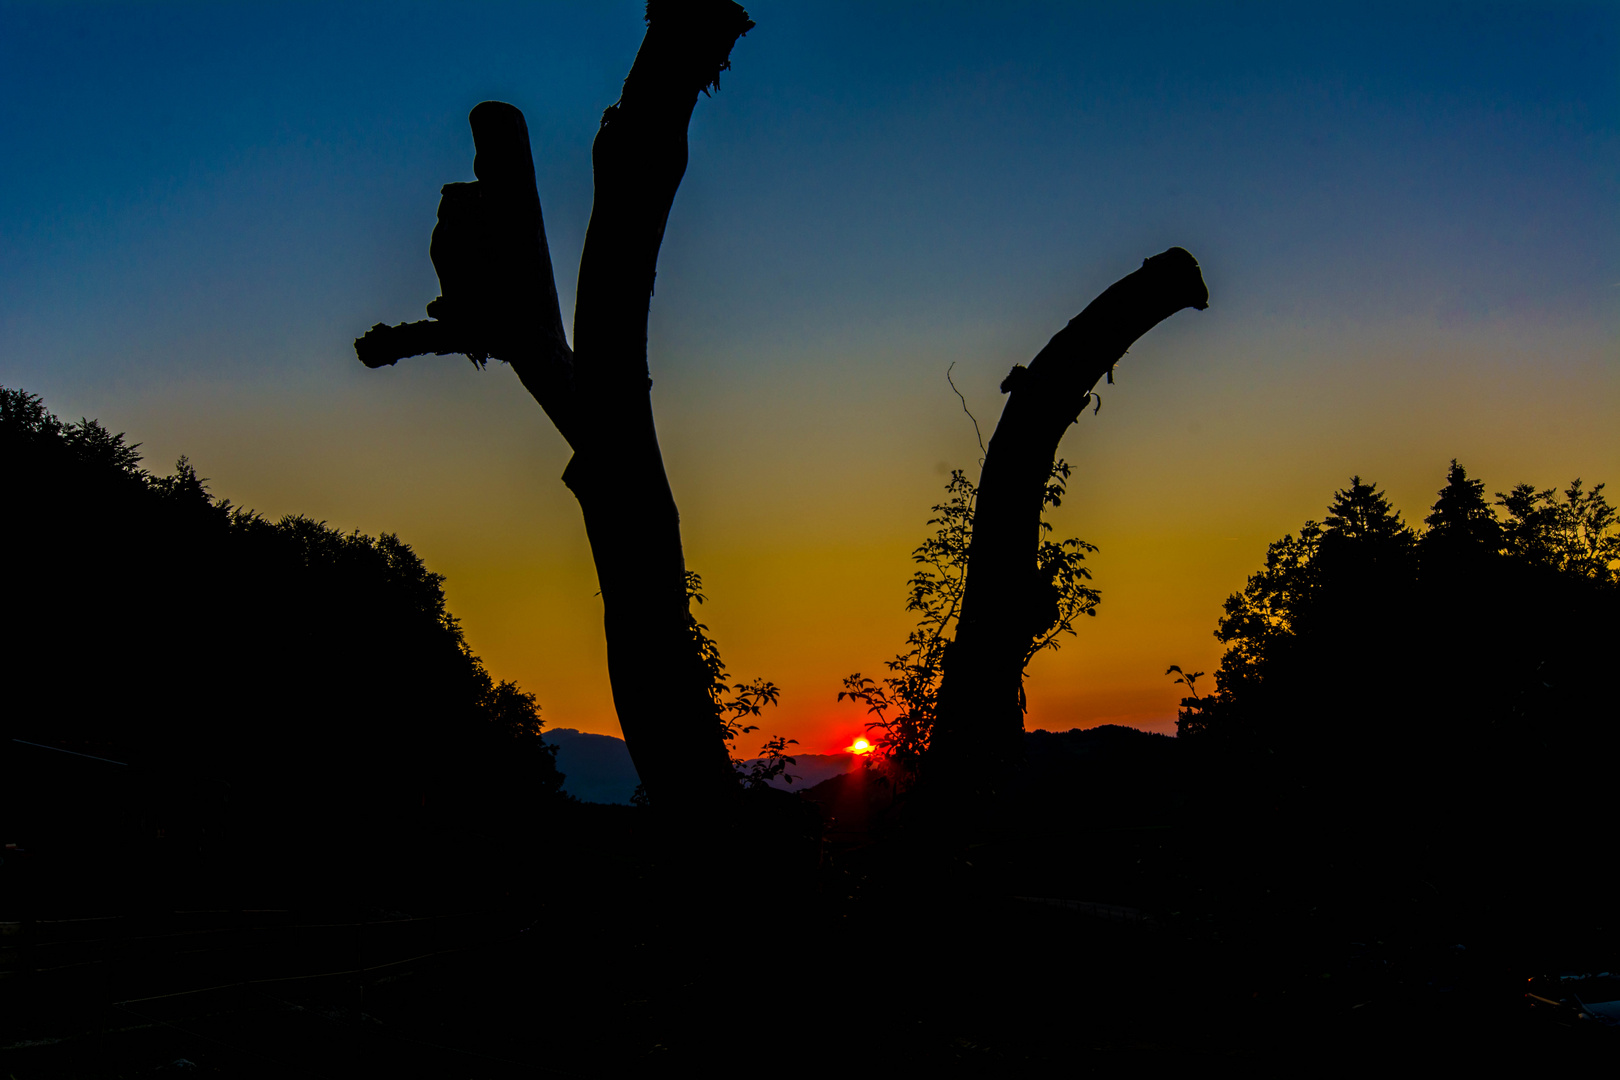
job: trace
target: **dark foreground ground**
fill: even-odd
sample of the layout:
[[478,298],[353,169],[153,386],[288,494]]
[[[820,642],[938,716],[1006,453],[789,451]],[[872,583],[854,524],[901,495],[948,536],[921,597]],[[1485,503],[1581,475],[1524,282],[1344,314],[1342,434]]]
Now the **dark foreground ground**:
[[175,906],[9,922],[0,992],[0,1067],[7,1077],[506,1077],[763,1071],[792,1074],[1024,1073],[1223,1063],[1318,1071],[1421,1062],[1566,1067],[1615,1059],[1617,1040],[1527,1004],[1524,979],[1544,969],[1597,964],[1617,943],[1573,902],[1565,918],[1492,934],[1490,920],[1471,922],[1464,942],[1453,924],[1420,917],[1377,923],[1292,898],[1268,904],[1263,886],[1243,896],[1210,896],[1190,847],[1209,848],[1185,819],[1065,822],[1008,836],[990,829],[972,847],[942,858],[908,856],[863,820],[884,798],[844,784],[816,793],[833,822],[815,868],[732,845],[730,870],[714,870],[690,839],[664,832],[646,810],[585,804],[562,808],[529,854],[485,850],[472,859],[448,839],[418,852],[413,886],[334,902],[315,891],[186,911]]

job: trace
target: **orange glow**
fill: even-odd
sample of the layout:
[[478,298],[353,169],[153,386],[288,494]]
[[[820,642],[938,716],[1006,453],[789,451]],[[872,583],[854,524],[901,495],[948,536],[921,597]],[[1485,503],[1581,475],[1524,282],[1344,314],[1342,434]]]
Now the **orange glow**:
[[871,752],[873,748],[869,741],[864,738],[857,738],[851,745],[845,748],[849,752],[857,754],[866,754]]

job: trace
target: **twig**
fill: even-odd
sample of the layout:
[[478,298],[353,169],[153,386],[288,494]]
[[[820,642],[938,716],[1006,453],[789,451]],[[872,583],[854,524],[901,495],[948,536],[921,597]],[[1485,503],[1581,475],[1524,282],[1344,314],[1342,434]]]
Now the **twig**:
[[981,450],[980,464],[983,465],[983,455],[987,454],[980,427],[975,417],[971,412],[962,393],[955,385],[950,373],[954,368],[954,362],[947,368],[947,381],[960,400],[964,412],[969,418],[975,429],[976,437]]

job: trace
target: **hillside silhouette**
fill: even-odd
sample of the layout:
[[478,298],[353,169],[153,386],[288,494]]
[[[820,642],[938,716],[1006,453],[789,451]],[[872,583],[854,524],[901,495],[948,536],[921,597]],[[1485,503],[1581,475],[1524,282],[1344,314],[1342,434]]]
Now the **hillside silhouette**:
[[[397,874],[398,852],[439,834],[466,848],[517,842],[562,785],[531,694],[488,675],[445,606],[441,579],[395,536],[368,537],[295,515],[273,522],[216,497],[185,458],[168,477],[145,472],[137,448],[92,420],[64,424],[24,390],[0,389],[0,453],[8,478],[0,555],[15,572],[7,603],[13,621],[1,741],[5,821],[59,904],[87,907],[161,902],[160,891],[251,889],[343,894]],[[138,885],[95,866],[109,858],[141,868]],[[6,905],[44,903],[11,875]]]
[[546,741],[557,748],[556,757],[559,769],[566,777],[562,790],[567,794],[585,802],[630,805],[641,781],[622,739],[565,728],[555,728],[546,732]]

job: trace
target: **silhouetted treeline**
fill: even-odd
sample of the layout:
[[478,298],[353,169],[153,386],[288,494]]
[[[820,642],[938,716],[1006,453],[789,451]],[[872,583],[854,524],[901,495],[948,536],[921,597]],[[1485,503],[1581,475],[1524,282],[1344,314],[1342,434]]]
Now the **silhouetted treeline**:
[[[398,537],[346,534],[302,516],[272,521],[213,497],[185,458],[167,478],[141,470],[138,449],[93,421],[61,423],[34,394],[0,388],[0,460],[4,469],[7,647],[1,744],[9,777],[39,772],[40,751],[18,746],[17,739],[127,763],[137,777],[104,800],[87,795],[110,784],[54,758],[76,793],[69,801],[98,803],[93,813],[133,820],[166,859],[235,860],[266,881],[309,880],[334,889],[385,864],[412,865],[447,863],[445,852],[521,836],[561,787],[552,750],[542,742],[534,696],[488,675],[446,607],[442,583]],[[8,798],[12,837],[49,848],[60,816],[40,813],[41,802]]]
[[1178,731],[1226,781],[1209,796],[1227,826],[1259,837],[1269,867],[1283,867],[1311,895],[1391,915],[1420,901],[1484,920],[1575,911],[1594,902],[1609,873],[1606,843],[1620,733],[1615,693],[1620,666],[1620,535],[1601,486],[1586,491],[1577,479],[1563,493],[1520,485],[1488,502],[1483,485],[1455,462],[1421,529],[1408,526],[1384,494],[1358,477],[1335,495],[1326,517],[1269,546],[1265,566],[1228,600],[1216,635],[1227,645],[1213,694],[1184,699]]

